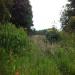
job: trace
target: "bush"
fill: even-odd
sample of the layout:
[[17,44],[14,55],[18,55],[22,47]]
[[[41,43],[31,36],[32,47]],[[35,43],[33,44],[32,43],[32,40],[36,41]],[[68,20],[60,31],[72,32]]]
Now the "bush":
[[54,30],[50,30],[52,31],[48,31],[46,34],[46,37],[48,41],[52,44],[52,43],[56,43],[56,42],[60,41],[60,36],[58,32]]
[[8,53],[11,52],[15,53],[13,54],[17,53],[21,54],[21,51],[23,54],[23,51],[27,50],[29,43],[28,42],[28,38],[26,33],[23,28],[18,29],[18,28],[15,27],[15,25],[9,23],[7,24],[1,25],[0,23],[0,47],[5,49]]
[[[16,28],[15,25],[11,24],[12,23],[8,23],[3,25],[1,23],[0,26],[0,75],[15,75],[17,69],[19,69],[19,67],[22,67],[22,63],[25,58],[23,60],[23,57],[25,56],[25,52],[26,54],[29,50],[30,48],[29,44],[30,46],[29,41],[29,40],[26,33],[23,28]],[[21,61],[20,59],[21,57]],[[18,68],[17,66],[18,64]]]
[[75,34],[72,34],[68,33],[70,34],[66,33],[61,33],[62,40],[59,44],[58,43],[59,47],[56,47],[55,50],[54,59],[57,64],[57,66],[58,66],[61,73],[63,73],[63,75],[65,74],[66,75],[75,75],[75,45],[74,47],[75,43]]

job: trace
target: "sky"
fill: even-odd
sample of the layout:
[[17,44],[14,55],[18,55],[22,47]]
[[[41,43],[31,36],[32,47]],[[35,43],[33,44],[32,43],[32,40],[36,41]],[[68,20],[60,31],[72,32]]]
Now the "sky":
[[61,27],[60,19],[61,13],[63,10],[63,8],[62,7],[66,5],[67,1],[68,0],[30,0],[32,6],[33,16],[33,20],[34,28],[37,30],[47,29],[52,27],[53,26],[54,26],[58,29],[62,28]]

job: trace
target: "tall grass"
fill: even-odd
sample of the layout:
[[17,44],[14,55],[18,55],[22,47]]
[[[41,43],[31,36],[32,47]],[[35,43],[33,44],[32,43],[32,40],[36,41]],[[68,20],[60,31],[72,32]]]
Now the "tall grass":
[[23,28],[16,28],[15,25],[10,24],[6,24],[4,25],[0,25],[0,75],[18,75],[16,74],[23,75],[75,75],[75,46],[74,48],[75,42],[75,35],[73,34],[69,34],[69,35],[64,33],[60,33],[60,35],[62,38],[62,39],[59,43],[55,44],[53,44],[53,47],[49,49],[50,52],[53,51],[53,54],[45,52],[44,54],[41,49],[41,48],[36,45],[38,44],[34,44],[33,41],[30,40],[27,35]]
[[53,59],[54,59],[60,71],[63,75],[75,75],[75,45],[74,47],[75,43],[75,34],[62,33],[62,35],[61,33],[62,39],[60,43],[59,42],[59,47],[55,47],[54,50],[55,54],[53,55]]
[[60,75],[60,73],[58,69],[58,68],[54,62],[55,61],[51,59],[51,60],[47,57],[43,55],[43,54],[39,48],[38,46],[37,46],[27,38],[29,37],[27,36],[25,31],[21,28],[20,29],[15,27],[14,25],[10,24],[3,24],[5,25],[1,25],[0,28],[0,75],[18,75],[16,74],[23,75]]

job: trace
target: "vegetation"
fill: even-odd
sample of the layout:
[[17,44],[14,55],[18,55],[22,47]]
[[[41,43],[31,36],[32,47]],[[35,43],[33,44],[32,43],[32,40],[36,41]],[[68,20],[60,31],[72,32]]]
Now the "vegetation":
[[[65,25],[63,29],[63,31],[59,31],[54,28],[46,30],[36,31],[33,28],[32,35],[33,33],[36,35],[28,36],[27,34],[27,30],[24,28],[28,28],[29,29],[32,25],[32,16],[31,7],[29,3],[29,0],[15,0],[17,1],[11,0],[0,0],[0,9],[3,9],[1,10],[0,11],[0,75],[75,75],[75,32],[75,15],[72,15],[67,11],[66,13],[68,14],[69,13],[71,15],[66,15],[62,17],[64,19],[62,20],[61,18],[62,23],[66,24]],[[74,9],[74,5],[73,2],[75,3],[75,1],[73,0],[69,0],[71,1],[70,5],[73,7],[69,9]],[[21,27],[16,27],[19,26]],[[68,19],[67,17],[68,16]],[[23,19],[20,19],[21,18]],[[10,23],[11,22],[13,23]],[[65,32],[66,31],[68,32]]]
[[60,39],[60,35],[58,31],[54,28],[51,29],[46,32],[46,37],[48,41],[52,44],[59,42],[61,38]]
[[[75,38],[75,34],[70,34],[62,33],[62,41],[58,44],[60,44],[59,48],[56,48],[55,46],[55,51],[56,49],[55,54],[54,56],[56,57],[54,57],[58,65],[61,72],[62,73],[66,75],[74,75],[75,74],[74,70],[75,70],[74,66],[75,60],[74,62],[75,52],[75,47],[74,46],[75,42],[74,44],[75,39],[73,38]],[[69,37],[69,35],[70,35],[70,36]]]
[[19,51],[19,55],[25,47],[27,49],[28,42],[27,35],[23,29],[24,28],[17,29],[15,26],[15,25],[9,23],[2,25],[0,27],[0,46],[1,48],[5,48],[6,50],[10,50],[6,52],[13,51],[13,53],[18,53]]
[[[47,75],[49,74],[54,75],[58,75],[56,74],[60,75],[60,73],[58,69],[57,68],[56,64],[55,64],[53,59],[49,60],[47,56],[45,57],[46,56],[42,56],[42,54],[40,50],[36,45],[31,42],[29,42],[26,34],[22,28],[21,29],[17,29],[14,25],[10,24],[6,25],[6,24],[2,25],[0,27],[0,61],[1,59],[0,64],[0,74],[3,75],[13,75],[13,74],[15,75],[17,72],[21,75],[39,75],[37,74],[43,75],[47,74]],[[51,66],[49,67],[47,69],[47,66]]]
[[[62,12],[61,18],[60,20],[62,24],[62,28],[64,31],[67,31],[67,32],[74,32],[75,25],[72,26],[72,24],[75,24],[74,22],[71,22],[72,20],[74,20],[74,18],[72,19],[72,17],[75,17],[75,1],[74,0],[68,0],[70,2],[66,6],[63,12]],[[70,23],[69,23],[70,20]],[[71,24],[72,23],[72,24]]]
[[[33,26],[32,17],[32,13],[31,6],[29,0],[16,0],[12,8],[11,13],[11,22],[15,24],[19,27],[20,26],[24,27],[28,29],[30,29],[31,26]],[[17,15],[17,13],[18,13],[18,14]]]
[[0,0],[0,10],[1,8],[0,13],[0,23],[3,23],[10,22],[14,24],[18,27],[23,27],[28,29],[29,30],[32,25],[33,27],[32,16],[33,18],[32,13],[32,11],[31,6],[29,0]]
[[34,44],[33,41],[30,41],[27,36],[25,30],[24,32],[23,28],[19,28],[19,29],[17,28],[13,25],[9,23],[7,25],[5,24],[0,26],[0,54],[0,74],[3,75],[11,75],[15,74],[14,75],[18,73],[21,75],[49,75],[74,75],[75,73],[75,46],[74,48],[75,41],[75,37],[74,33],[72,34],[67,34],[63,32],[60,32],[60,36],[62,37],[62,40],[56,44],[53,44],[51,48],[47,54],[48,49],[47,51],[46,49],[44,53],[40,48],[38,48],[37,44]]
[[26,51],[29,50],[29,44],[27,35],[23,28],[17,29],[19,28],[14,27],[16,26],[9,23],[6,24],[2,25],[0,25],[0,61],[1,59],[0,64],[0,75],[13,75],[13,74],[15,71],[16,69],[15,68],[16,64],[17,66],[16,61],[19,65],[18,60],[19,62],[19,57],[23,57],[24,56]]

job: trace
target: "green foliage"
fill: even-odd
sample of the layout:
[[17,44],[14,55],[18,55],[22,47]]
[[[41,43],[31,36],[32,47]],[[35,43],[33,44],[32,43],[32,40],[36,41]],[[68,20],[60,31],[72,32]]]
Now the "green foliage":
[[71,30],[67,32],[75,32],[75,16],[71,16],[73,17],[70,17],[68,24],[68,29]]
[[73,0],[68,0],[69,3],[67,3],[65,9],[62,13],[60,21],[61,21],[62,25],[62,29],[65,31],[70,32],[74,32],[72,31],[74,27],[74,24],[72,28],[72,24],[73,22],[70,24],[68,24],[71,19],[71,17],[75,16],[75,1]]
[[[25,60],[22,62],[25,67],[25,69],[24,67],[22,72],[26,75],[60,75],[60,72],[56,64],[55,65],[55,61],[53,59],[46,57],[48,56],[43,56],[43,54],[42,54],[40,49],[34,44],[32,42],[31,46],[32,48],[31,52],[24,57]],[[19,61],[20,61],[20,60],[19,59]],[[21,68],[21,70],[22,70],[22,69]]]
[[15,24],[15,25],[19,27],[20,26],[25,28],[30,29],[31,26],[33,26],[32,17],[32,11],[31,6],[29,0],[16,0],[14,3],[14,4],[11,10],[11,22]]
[[5,23],[10,21],[11,15],[10,10],[13,5],[13,1],[15,0],[0,0],[0,23]]
[[[7,23],[3,25],[1,23],[0,28],[0,75],[16,75],[17,71],[20,75],[75,75],[75,33],[69,34],[71,33],[66,33],[61,31],[60,33],[59,31],[60,36],[62,39],[61,41],[56,44],[51,45],[49,46],[53,46],[49,49],[51,51],[47,54],[45,54],[46,52],[45,53],[37,46],[31,41],[29,40],[27,35],[23,28],[16,28],[15,25],[9,24],[11,23]],[[54,31],[54,33],[59,33],[56,31]],[[50,32],[53,34],[53,32],[49,31]]]
[[13,25],[9,23],[9,24],[0,25],[0,75],[15,75],[17,72],[21,75],[39,75],[37,74],[44,75],[60,75],[60,70],[59,72],[58,68],[54,62],[54,60],[50,59],[46,56],[43,56],[40,49],[34,44],[32,43],[34,42],[29,42],[28,38],[25,32],[22,28],[19,29],[17,28]]
[[[15,75],[17,69],[19,69],[19,67],[22,67],[22,63],[24,59],[23,58],[28,51],[30,52],[29,48],[30,50],[30,46],[28,38],[26,33],[23,28],[19,28],[19,29],[15,27],[15,25],[8,23],[7,23],[3,25],[1,23],[0,26],[0,75]],[[20,60],[21,57],[21,62]]]
[[8,23],[7,24],[1,25],[0,26],[0,46],[1,48],[5,48],[7,51],[8,52],[12,51],[14,53],[19,53],[19,55],[22,51],[27,49],[28,45],[28,40],[27,35],[23,29],[22,28],[18,29],[15,27],[15,25]]
[[57,30],[55,29],[51,29],[53,30],[47,31],[46,36],[47,39],[51,44],[54,43],[58,42],[60,40],[60,36]]
[[74,47],[75,43],[75,34],[73,33],[74,34],[61,33],[62,39],[62,40],[59,44],[60,46],[59,47],[55,47],[55,55],[53,57],[56,62],[59,69],[62,74],[69,75],[75,75],[75,71],[74,73],[75,67],[74,68],[75,64],[75,60],[74,62],[75,58],[75,45]]
[[18,27],[20,26],[25,28],[30,29],[31,26],[33,26],[32,17],[33,17],[32,14],[31,6],[29,0],[0,0],[0,23],[12,22],[14,24]]

